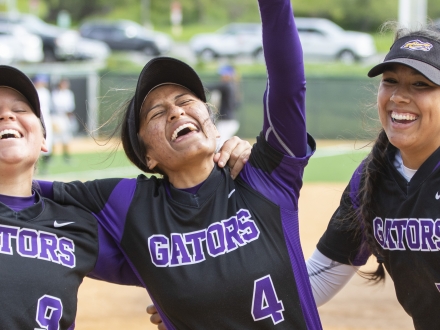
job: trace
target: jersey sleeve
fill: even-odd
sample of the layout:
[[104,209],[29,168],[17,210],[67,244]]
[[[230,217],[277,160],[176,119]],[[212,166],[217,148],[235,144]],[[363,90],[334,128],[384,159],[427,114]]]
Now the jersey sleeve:
[[98,222],[99,248],[98,259],[94,269],[89,275],[90,277],[118,284],[133,285],[144,286],[137,273],[124,254],[120,245],[125,225],[126,217],[136,186],[136,179],[106,179],[84,182],[76,181],[68,183],[56,182],[53,183],[53,195],[56,202],[63,204],[73,205],[78,207],[84,209],[94,215]]
[[283,0],[259,0],[262,24],[263,38],[263,47],[268,76],[266,88],[263,99],[264,109],[264,118],[263,133],[265,138],[271,146],[286,155],[297,157],[304,157],[307,152],[307,139],[305,111],[305,97],[306,87],[302,49],[292,12],[291,2]]
[[369,251],[361,251],[360,248],[362,241],[362,234],[357,231],[358,225],[358,215],[357,211],[358,207],[357,194],[361,177],[361,169],[363,165],[361,164],[354,173],[349,183],[344,191],[340,200],[340,204],[332,216],[327,228],[317,245],[317,249],[325,256],[337,262],[349,265],[360,266],[366,263],[370,255]]

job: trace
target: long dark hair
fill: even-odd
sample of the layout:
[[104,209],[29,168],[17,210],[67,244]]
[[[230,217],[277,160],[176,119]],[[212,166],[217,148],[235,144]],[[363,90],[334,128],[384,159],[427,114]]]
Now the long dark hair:
[[[385,271],[383,265],[385,257],[381,248],[375,238],[372,223],[375,217],[374,210],[375,200],[374,198],[381,172],[385,170],[387,148],[391,145],[384,130],[381,129],[375,141],[371,151],[365,160],[362,170],[362,178],[357,197],[359,202],[359,207],[357,211],[356,223],[357,233],[362,236],[361,252],[369,251],[377,258],[378,266],[376,270],[372,272],[359,272],[361,276],[377,283],[385,279]],[[392,29],[395,31],[395,36],[394,41],[403,37],[410,36],[425,36],[440,42],[440,34],[433,24],[431,24],[422,29],[416,31],[403,28],[397,28],[397,22],[387,22],[382,27],[382,31],[386,31]]]

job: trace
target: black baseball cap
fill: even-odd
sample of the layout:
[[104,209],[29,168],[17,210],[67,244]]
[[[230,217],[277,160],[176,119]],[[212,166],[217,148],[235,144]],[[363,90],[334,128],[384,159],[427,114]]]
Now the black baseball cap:
[[17,68],[5,65],[0,65],[0,86],[4,86],[9,87],[14,89],[20,93],[26,98],[35,114],[40,120],[45,130],[44,120],[41,112],[39,99],[37,91],[33,83],[29,77]]
[[368,77],[374,77],[382,74],[389,65],[395,63],[402,64],[412,68],[418,71],[428,79],[434,83],[440,86],[440,43],[437,41],[428,37],[413,35],[409,36],[403,37],[395,41],[391,47],[383,62],[373,67],[368,73]]
[[205,90],[199,77],[195,71],[187,64],[177,59],[169,57],[156,57],[149,61],[142,70],[139,76],[135,93],[128,106],[125,118],[125,133],[128,135],[130,143],[124,149],[128,157],[137,167],[146,172],[151,173],[156,173],[149,169],[145,162],[145,151],[140,142],[137,134],[140,126],[140,110],[146,96],[155,88],[161,85],[168,84],[174,84],[182,86],[189,90],[202,101],[206,102]]
[[136,128],[138,131],[140,125],[139,120],[139,114],[144,100],[148,93],[156,87],[167,83],[180,85],[186,88],[196,95],[201,101],[206,102],[205,90],[201,81],[197,73],[187,64],[177,59],[169,57],[156,57],[149,61],[142,70],[139,77],[134,97],[134,105]]

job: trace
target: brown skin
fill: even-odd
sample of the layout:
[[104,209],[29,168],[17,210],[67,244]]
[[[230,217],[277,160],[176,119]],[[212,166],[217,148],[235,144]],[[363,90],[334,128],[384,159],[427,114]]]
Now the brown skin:
[[0,86],[0,131],[7,129],[13,130],[19,134],[19,138],[0,139],[0,194],[22,197],[31,196],[32,192],[32,181],[35,165],[39,157],[41,151],[47,151],[46,142],[43,135],[43,129],[40,120],[34,113],[26,98],[21,94],[10,88]]
[[158,326],[157,328],[160,330],[166,330],[166,326],[164,325],[160,316],[157,311],[155,306],[153,304],[146,307],[148,308],[146,309],[147,313],[151,315],[150,318],[151,323],[152,323]]
[[[172,184],[178,189],[193,187],[207,179],[214,166],[213,158],[218,134],[217,130],[211,119],[204,103],[188,90],[178,85],[162,85],[149,93],[144,102],[140,114],[141,122],[138,134],[147,147],[147,164],[150,169],[157,168],[166,175]],[[189,125],[193,129],[190,133],[176,137],[176,131],[183,125]]]
[[230,168],[230,173],[232,178],[235,179],[242,169],[248,160],[251,153],[251,146],[249,142],[241,139],[235,136],[225,142],[219,152],[215,154],[213,160],[217,163],[219,167],[223,168],[227,161],[227,164]]
[[[383,73],[377,96],[378,110],[380,120],[390,142],[400,150],[404,165],[409,168],[414,169],[418,169],[421,165],[440,145],[440,86],[436,85],[429,80],[417,71],[404,65],[397,64],[390,67]],[[392,121],[392,116],[406,116],[409,120],[400,123]]]

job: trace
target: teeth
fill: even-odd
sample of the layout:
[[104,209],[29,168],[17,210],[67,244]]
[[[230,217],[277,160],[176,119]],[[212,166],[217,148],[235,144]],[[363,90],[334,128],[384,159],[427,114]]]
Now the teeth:
[[16,138],[20,138],[21,137],[19,132],[15,130],[11,129],[7,129],[0,131],[0,137],[2,138],[7,135],[12,135]]
[[191,130],[192,131],[196,131],[197,129],[197,128],[194,124],[190,123],[187,123],[180,126],[174,131],[172,135],[171,140],[172,141],[176,140],[179,132],[184,129],[187,128]]
[[412,121],[417,119],[419,117],[413,114],[406,113],[402,113],[392,112],[391,114],[391,118],[395,120],[403,120]]

